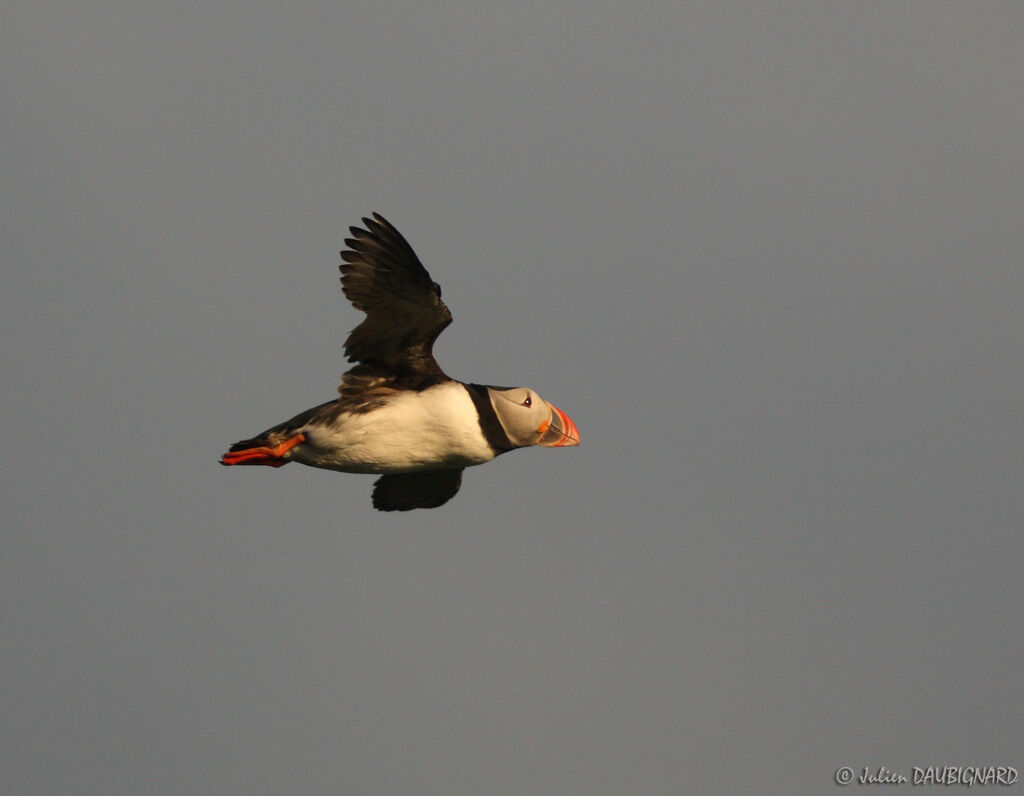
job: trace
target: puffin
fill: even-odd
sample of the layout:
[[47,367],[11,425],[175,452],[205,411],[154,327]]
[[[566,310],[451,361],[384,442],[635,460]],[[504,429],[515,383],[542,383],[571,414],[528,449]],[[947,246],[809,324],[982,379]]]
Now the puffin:
[[343,348],[348,362],[356,364],[342,375],[337,398],[307,410],[255,436],[232,444],[220,464],[280,467],[291,462],[348,473],[379,474],[372,491],[372,504],[377,510],[392,511],[434,508],[447,503],[460,489],[464,468],[482,464],[514,449],[533,446],[554,447],[578,446],[580,432],[567,414],[527,387],[504,387],[457,381],[444,373],[432,355],[434,341],[453,319],[441,296],[440,286],[434,282],[405,238],[380,213],[361,220],[365,228],[353,226],[340,254],[342,294],[367,317],[349,333]]

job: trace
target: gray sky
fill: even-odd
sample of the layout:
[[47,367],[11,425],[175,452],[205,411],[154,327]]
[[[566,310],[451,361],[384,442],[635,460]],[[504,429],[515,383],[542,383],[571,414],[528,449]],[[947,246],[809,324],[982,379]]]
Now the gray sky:
[[[833,793],[837,767],[1008,764],[1024,769],[1022,474],[1024,470],[1024,66],[1021,3],[330,3],[32,2],[8,2],[0,13],[4,523],[0,565],[2,778],[9,793],[181,793],[524,794]],[[534,388],[573,416],[583,435],[580,449],[519,451],[466,473],[462,492],[444,508],[395,516],[371,510],[371,478],[302,468],[225,470],[215,463],[226,446],[335,394],[344,334],[362,318],[339,294],[336,267],[347,227],[375,209],[389,217],[418,250],[456,317],[435,352],[454,378]]]

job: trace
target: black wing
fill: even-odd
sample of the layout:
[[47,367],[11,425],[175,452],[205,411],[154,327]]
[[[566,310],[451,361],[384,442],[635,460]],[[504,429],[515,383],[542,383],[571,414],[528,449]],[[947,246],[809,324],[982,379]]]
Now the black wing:
[[417,508],[433,508],[444,504],[456,494],[460,487],[463,469],[453,469],[431,470],[384,475],[375,482],[372,499],[375,508],[382,511],[405,511]]
[[341,281],[344,294],[356,308],[366,313],[366,319],[350,333],[345,343],[345,351],[349,361],[361,363],[376,372],[404,381],[435,381],[448,379],[433,358],[432,347],[437,336],[451,323],[452,315],[442,300],[440,287],[433,281],[406,240],[386,219],[374,212],[373,218],[363,218],[366,229],[350,227],[352,238],[344,240],[348,249],[342,251]]

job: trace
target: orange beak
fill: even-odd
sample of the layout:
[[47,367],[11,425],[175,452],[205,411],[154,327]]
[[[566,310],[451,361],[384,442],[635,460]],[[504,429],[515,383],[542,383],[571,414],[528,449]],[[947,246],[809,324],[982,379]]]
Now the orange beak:
[[580,444],[580,434],[575,424],[570,417],[553,405],[551,405],[552,415],[547,424],[540,426],[541,437],[536,444],[549,447],[577,446]]

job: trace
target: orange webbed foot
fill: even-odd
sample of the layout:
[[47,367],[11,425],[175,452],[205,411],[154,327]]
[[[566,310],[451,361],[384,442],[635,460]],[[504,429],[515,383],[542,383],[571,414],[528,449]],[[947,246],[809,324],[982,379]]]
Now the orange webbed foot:
[[304,433],[300,433],[272,447],[263,446],[225,453],[221,459],[221,463],[228,466],[239,465],[258,465],[276,467],[281,467],[289,462],[283,456],[289,451],[306,440]]

